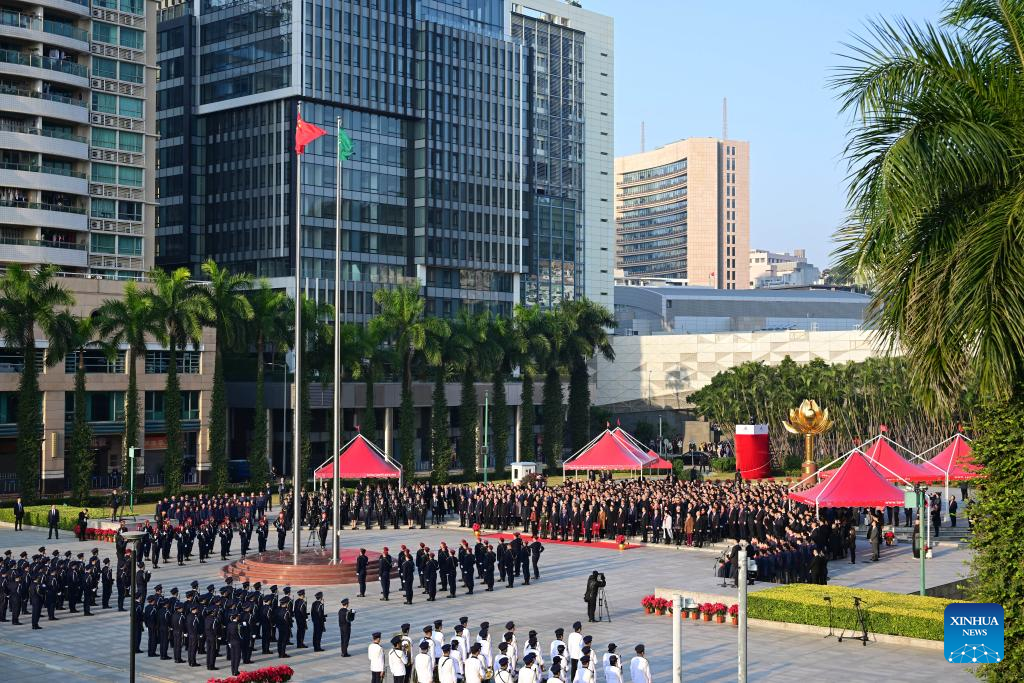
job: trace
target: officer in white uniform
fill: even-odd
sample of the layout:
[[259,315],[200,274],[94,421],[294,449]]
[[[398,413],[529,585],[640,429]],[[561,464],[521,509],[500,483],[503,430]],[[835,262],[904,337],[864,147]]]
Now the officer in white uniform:
[[438,679],[439,683],[457,683],[459,675],[459,671],[456,660],[452,656],[452,646],[446,643],[442,647],[442,654],[437,665]]
[[636,656],[633,657],[630,663],[631,679],[632,683],[652,683],[652,678],[649,668],[649,664],[645,656],[645,649],[643,644],[638,644],[635,648]]
[[368,656],[370,667],[372,683],[382,683],[384,678],[385,662],[384,651],[380,644],[381,632],[374,632],[372,635],[372,641],[368,647]]
[[420,652],[415,656],[413,666],[418,682],[429,683],[433,681],[434,660],[432,654],[432,646],[429,641],[425,640],[419,644]]
[[479,643],[475,643],[471,646],[469,656],[465,662],[465,683],[482,683],[484,670],[487,668],[480,654],[481,650]]
[[391,672],[394,683],[405,683],[407,679],[408,667],[408,656],[402,647],[403,643],[402,636],[396,635],[391,640],[392,649],[389,651],[387,660],[389,671]]

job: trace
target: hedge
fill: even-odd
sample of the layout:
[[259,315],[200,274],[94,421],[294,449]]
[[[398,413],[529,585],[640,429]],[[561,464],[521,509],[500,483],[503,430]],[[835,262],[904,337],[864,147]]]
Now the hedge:
[[791,584],[751,593],[748,597],[748,614],[750,618],[827,627],[829,623],[828,604],[822,599],[826,596],[832,597],[833,615],[833,626],[837,631],[843,629],[855,631],[859,629],[853,597],[860,597],[867,616],[866,620],[868,632],[932,640],[943,640],[944,607],[953,600],[837,586],[825,586],[813,584]]
[[[50,506],[27,506],[23,520],[24,525],[47,528],[47,514]],[[72,531],[77,522],[78,517],[81,507],[57,505],[61,516],[59,526],[60,530]],[[92,507],[88,508],[91,522],[104,519],[109,519],[110,513],[110,508],[100,508]],[[13,506],[5,506],[0,509],[0,521],[13,524],[15,522]]]

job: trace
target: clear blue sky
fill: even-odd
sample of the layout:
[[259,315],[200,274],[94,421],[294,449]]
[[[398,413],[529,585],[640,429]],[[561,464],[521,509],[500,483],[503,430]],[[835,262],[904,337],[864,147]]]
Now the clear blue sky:
[[868,18],[903,16],[918,22],[938,20],[944,6],[944,0],[858,0],[854,2],[783,0],[779,2],[692,0],[582,0],[583,7],[615,18],[615,149],[617,156],[640,151],[640,121],[646,121],[646,149],[691,136],[721,136],[722,98],[728,96],[729,136],[751,142],[751,247],[783,251],[804,246],[811,261],[820,267],[828,265],[834,231],[841,221],[845,206],[845,165],[841,157],[848,120],[838,113],[837,103],[826,83],[852,33],[861,33]]

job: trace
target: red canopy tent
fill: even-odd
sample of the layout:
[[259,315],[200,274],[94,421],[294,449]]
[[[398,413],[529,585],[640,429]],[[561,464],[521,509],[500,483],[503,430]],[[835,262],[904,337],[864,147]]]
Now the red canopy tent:
[[883,475],[870,464],[866,456],[858,449],[849,453],[846,461],[825,480],[808,489],[800,491],[792,491],[788,494],[790,499],[806,504],[818,507],[873,507],[902,506],[904,502],[904,491],[889,483]]
[[563,470],[578,471],[603,470],[607,471],[624,470],[641,470],[655,460],[657,456],[649,455],[645,450],[638,446],[634,439],[619,428],[614,431],[607,429],[578,451],[563,462]]
[[919,465],[909,461],[899,454],[891,444],[895,443],[881,434],[860,447],[872,465],[877,465],[879,473],[890,482],[926,483],[939,480],[943,476],[941,471],[927,463]]
[[924,462],[939,470],[948,481],[965,481],[981,476],[981,468],[974,459],[969,439],[959,433],[947,440],[949,443],[936,456]]
[[[402,469],[400,465],[382,452],[379,448],[361,434],[358,434],[340,449],[339,458],[339,476],[343,479],[386,478],[401,479]],[[329,479],[334,476],[333,465],[333,457],[315,470],[315,479]]]
[[672,464],[667,460],[659,456],[652,451],[648,450],[648,455],[652,456],[655,460],[644,466],[648,469],[653,470],[672,470]]

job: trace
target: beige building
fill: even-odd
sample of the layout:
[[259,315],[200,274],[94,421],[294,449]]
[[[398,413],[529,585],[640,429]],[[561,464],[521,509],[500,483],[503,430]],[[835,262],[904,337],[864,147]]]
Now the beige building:
[[[111,361],[97,348],[86,351],[87,391],[87,415],[93,431],[93,446],[95,458],[94,484],[104,488],[111,483],[108,475],[122,468],[125,398],[128,382],[125,347],[121,347],[115,360]],[[186,466],[185,483],[202,481],[209,469],[208,446],[208,427],[215,345],[215,331],[206,327],[200,348],[178,356],[178,366],[182,397],[182,425]],[[44,439],[41,457],[42,489],[45,493],[60,493],[65,487],[65,462],[74,412],[74,356],[69,356],[66,361],[42,370],[39,379],[43,405]],[[136,481],[155,486],[162,482],[161,471],[166,444],[163,396],[167,375],[167,348],[151,338],[144,356],[138,359],[136,367],[141,420],[145,427],[142,449],[136,460]],[[11,493],[15,490],[16,401],[21,367],[20,353],[12,353],[0,347],[0,492]],[[79,277],[64,277],[58,281],[71,292],[76,301],[70,312],[78,316],[88,316],[106,300],[120,296],[124,281]],[[37,341],[37,355],[44,352],[45,342]]]
[[708,286],[721,289],[746,289],[749,285],[749,142],[708,138],[689,138],[668,144],[651,151],[617,158],[615,162],[616,270],[622,270],[624,281],[635,282],[650,278],[675,281],[692,286]]

